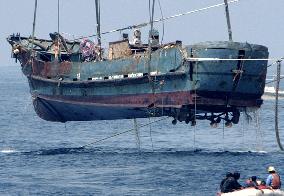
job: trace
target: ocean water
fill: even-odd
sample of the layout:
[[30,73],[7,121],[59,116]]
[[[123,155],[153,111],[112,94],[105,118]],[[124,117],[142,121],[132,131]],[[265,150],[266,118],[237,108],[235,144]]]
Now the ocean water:
[[[239,171],[241,175],[240,183],[244,183],[245,179],[252,175],[256,175],[262,178],[266,178],[266,166],[273,165],[284,177],[284,154],[278,149],[275,137],[274,124],[274,99],[266,96],[263,107],[256,113],[250,113],[252,119],[242,116],[239,125],[235,125],[231,128],[223,128],[221,123],[218,128],[211,128],[208,121],[199,122],[195,128],[182,123],[173,126],[170,119],[165,120],[155,123],[150,127],[139,128],[141,145],[139,149],[134,132],[130,132],[87,147],[83,149],[79,147],[120,132],[133,128],[133,120],[104,121],[56,123],[47,122],[37,117],[32,107],[27,80],[22,74],[19,67],[13,66],[1,66],[0,71],[0,190],[0,195],[182,195],[199,196],[216,195],[221,180],[227,171]],[[280,126],[281,138],[284,143],[284,100],[280,99]],[[147,124],[149,119],[138,119],[138,124]],[[153,117],[151,121],[160,120]]]

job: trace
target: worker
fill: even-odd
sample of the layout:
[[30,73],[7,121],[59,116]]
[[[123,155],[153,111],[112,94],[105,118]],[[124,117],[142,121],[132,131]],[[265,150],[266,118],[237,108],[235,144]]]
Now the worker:
[[258,185],[256,179],[257,181],[257,177],[255,176],[253,176],[249,178],[246,183],[246,187],[255,187],[255,189]]
[[273,166],[269,166],[267,170],[269,174],[269,175],[266,180],[266,185],[274,189],[280,189],[281,187],[281,182],[279,174],[277,174],[275,168]]
[[263,189],[268,189],[267,185],[266,187],[266,182],[263,180],[261,180],[258,186],[258,190],[259,188],[260,190]]
[[141,36],[141,31],[139,29],[135,29],[133,35],[133,40],[131,44],[134,45],[142,45]]
[[154,47],[159,47],[160,43],[159,42],[159,31],[155,29],[151,30],[153,31],[149,31],[149,37],[151,42],[151,46]]
[[233,173],[232,177],[230,177],[225,181],[221,190],[222,193],[226,193],[236,191],[234,190],[239,190],[243,188],[238,182],[238,181],[240,177],[240,173],[238,172],[234,172],[236,173]]
[[224,183],[229,177],[233,177],[233,174],[231,172],[227,172],[225,178],[221,181],[220,186],[220,190],[222,191]]

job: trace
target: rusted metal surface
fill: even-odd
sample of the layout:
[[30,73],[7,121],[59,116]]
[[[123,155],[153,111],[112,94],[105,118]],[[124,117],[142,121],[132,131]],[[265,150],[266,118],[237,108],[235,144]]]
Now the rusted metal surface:
[[[268,58],[268,52],[266,47],[246,43],[224,42],[209,42],[183,47],[179,44],[175,43],[155,48],[151,56],[151,66],[148,67],[145,47],[137,48],[130,46],[126,40],[110,44],[111,55],[110,59],[86,61],[81,58],[80,43],[66,41],[65,48],[69,52],[63,51],[55,58],[53,41],[35,39],[35,58],[31,58],[31,51],[28,47],[28,38],[10,37],[7,39],[13,47],[17,45],[17,54],[16,58],[20,60],[25,74],[28,78],[34,102],[35,109],[40,117],[47,120],[62,122],[76,120],[100,120],[149,117],[153,113],[157,116],[167,115],[187,121],[192,119],[193,110],[197,107],[197,113],[220,113],[237,112],[240,108],[244,109],[248,107],[259,107],[263,103],[260,98],[263,93],[267,68],[267,62],[263,61],[258,62],[242,61],[242,58]],[[189,56],[198,58],[211,57],[241,59],[233,62],[220,61],[208,62],[190,62],[186,60]],[[133,47],[136,51],[132,52]]]

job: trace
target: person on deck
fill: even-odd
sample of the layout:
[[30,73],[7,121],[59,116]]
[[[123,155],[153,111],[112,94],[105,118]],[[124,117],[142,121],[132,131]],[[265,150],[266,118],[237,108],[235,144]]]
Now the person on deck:
[[277,174],[275,168],[273,166],[269,166],[268,169],[269,176],[267,177],[266,181],[266,185],[269,186],[274,189],[280,189],[281,187],[281,182],[279,174]]
[[232,177],[230,177],[225,181],[221,190],[222,193],[226,193],[236,191],[234,190],[239,190],[243,188],[238,182],[238,181],[240,177],[240,173],[236,172],[235,172]]

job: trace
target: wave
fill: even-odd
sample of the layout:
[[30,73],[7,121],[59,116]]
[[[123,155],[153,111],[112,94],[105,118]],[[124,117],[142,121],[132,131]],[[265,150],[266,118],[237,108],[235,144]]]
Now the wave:
[[240,150],[232,150],[214,149],[194,148],[196,149],[191,148],[187,149],[165,148],[155,149],[154,150],[150,149],[146,149],[128,148],[119,148],[103,147],[85,148],[81,147],[75,148],[69,148],[61,147],[59,148],[41,149],[37,150],[27,151],[19,151],[9,148],[1,150],[0,149],[0,153],[11,154],[15,154],[15,153],[23,155],[40,156],[64,155],[78,154],[109,155],[119,154],[121,155],[125,154],[130,155],[159,155],[182,156],[208,155],[208,156],[212,155],[216,156],[229,155],[235,156],[242,155],[264,155],[269,152],[263,151],[258,151],[250,150],[246,151]]
[[5,148],[1,150],[0,149],[0,153],[7,154],[17,153],[18,151],[15,150],[11,148]]

